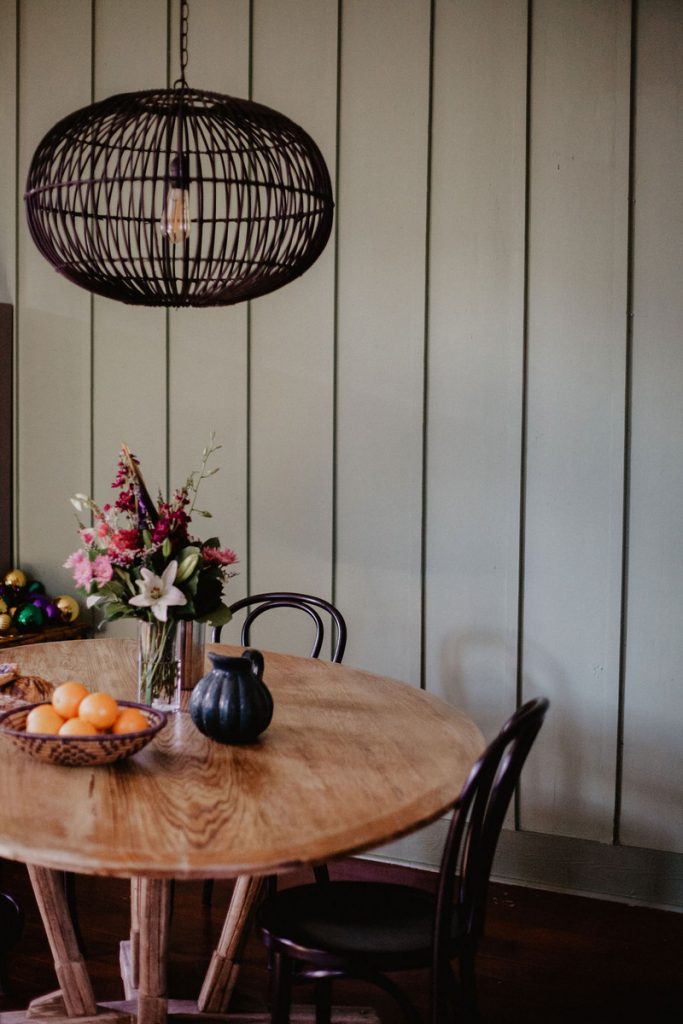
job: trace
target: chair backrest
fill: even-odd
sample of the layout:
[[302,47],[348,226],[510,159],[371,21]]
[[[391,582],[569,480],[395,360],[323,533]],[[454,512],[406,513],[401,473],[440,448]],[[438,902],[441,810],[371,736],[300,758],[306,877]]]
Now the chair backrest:
[[[245,608],[250,609],[245,617],[241,633],[241,644],[249,647],[251,626],[258,617],[270,610],[280,608],[294,608],[306,613],[315,625],[315,636],[310,653],[311,657],[318,658],[323,644],[325,629],[320,610],[330,615],[334,636],[331,661],[341,663],[344,654],[347,637],[347,632],[345,620],[337,608],[325,599],[305,594],[290,592],[269,592],[246,597],[235,602],[229,608],[233,614]],[[222,627],[214,627],[212,634],[212,642],[220,642]]]
[[549,704],[545,698],[528,701],[510,718],[473,767],[460,795],[445,845],[440,870],[434,933],[434,961],[435,969],[448,958],[453,898],[457,904],[463,937],[468,937],[475,943],[483,931],[489,878],[496,848],[505,816],[527,757],[544,720]]

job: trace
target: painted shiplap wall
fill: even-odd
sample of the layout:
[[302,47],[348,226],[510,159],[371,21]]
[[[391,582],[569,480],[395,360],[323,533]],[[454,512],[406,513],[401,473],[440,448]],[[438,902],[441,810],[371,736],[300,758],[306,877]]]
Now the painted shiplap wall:
[[[424,686],[467,709],[491,736],[519,699],[548,693],[553,710],[523,780],[516,825],[534,833],[668,851],[683,850],[680,813],[683,637],[683,498],[682,189],[683,5],[673,0],[352,0],[192,0],[188,78],[192,84],[256,99],[289,114],[316,137],[334,177],[337,208],[334,236],[317,265],[283,291],[234,309],[172,312],[131,309],[77,290],[54,274],[31,245],[20,199],[30,156],[44,131],[67,112],[113,92],[157,86],[176,78],[176,5],[165,0],[0,0],[0,300],[16,305],[16,546],[19,562],[57,590],[70,587],[61,563],[75,543],[68,496],[81,489],[104,499],[122,440],[139,453],[151,485],[182,483],[213,429],[222,443],[221,472],[207,482],[203,503],[215,512],[215,531],[243,557],[233,596],[260,589],[301,589],[333,597],[350,623],[349,662]],[[261,638],[264,646],[285,645],[289,624]]]

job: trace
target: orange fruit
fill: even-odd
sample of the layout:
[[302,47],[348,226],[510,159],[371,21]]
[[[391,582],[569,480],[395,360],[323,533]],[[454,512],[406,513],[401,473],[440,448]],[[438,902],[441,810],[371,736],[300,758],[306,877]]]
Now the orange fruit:
[[88,695],[89,691],[83,684],[77,681],[71,680],[58,685],[54,691],[52,697],[52,703],[55,709],[63,718],[70,719],[77,716],[80,703],[83,698]]
[[112,728],[112,732],[117,734],[137,732],[149,728],[149,724],[145,715],[138,708],[126,707],[121,710]]
[[27,716],[26,723],[26,733],[57,734],[60,728],[64,723],[64,719],[60,716],[51,704],[41,704],[31,709]]
[[65,721],[59,730],[58,734],[62,736],[74,736],[97,735],[98,731],[92,724],[78,717],[71,717]]
[[79,706],[78,713],[80,718],[93,725],[99,730],[109,729],[114,723],[118,715],[119,709],[118,704],[115,699],[108,694],[101,692],[94,692],[84,697]]

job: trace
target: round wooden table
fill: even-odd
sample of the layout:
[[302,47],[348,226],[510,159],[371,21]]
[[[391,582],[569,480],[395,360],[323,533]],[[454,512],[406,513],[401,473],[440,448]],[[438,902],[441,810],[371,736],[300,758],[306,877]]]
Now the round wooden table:
[[[264,677],[276,704],[272,723],[256,744],[242,747],[220,745],[199,734],[187,713],[174,714],[154,741],[134,757],[110,766],[71,769],[38,762],[0,737],[0,856],[27,863],[51,945],[66,1018],[94,1015],[98,1010],[62,894],[61,870],[132,878],[132,942],[124,947],[122,959],[126,996],[137,999],[138,1019],[145,1024],[166,1020],[167,1006],[165,975],[170,879],[237,877],[235,897],[197,1004],[202,1012],[224,1010],[236,976],[232,959],[261,877],[375,847],[432,821],[454,805],[469,769],[484,747],[482,735],[469,717],[438,699],[408,685],[328,662],[266,652]],[[98,639],[26,646],[16,653],[20,672],[59,682],[73,678],[123,699],[135,699],[137,645],[131,640]],[[209,648],[237,655],[241,649],[218,645]],[[40,1007],[32,1004],[28,1014],[40,1017]],[[59,1020],[53,1004],[44,1014]]]

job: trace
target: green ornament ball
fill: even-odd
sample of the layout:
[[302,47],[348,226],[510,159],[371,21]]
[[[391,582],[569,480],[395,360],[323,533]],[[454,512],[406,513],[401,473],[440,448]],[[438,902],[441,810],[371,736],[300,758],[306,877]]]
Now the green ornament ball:
[[40,594],[45,594],[46,590],[45,586],[42,582],[38,580],[34,580],[29,583],[27,587],[28,593],[33,596]]
[[25,632],[40,630],[45,625],[45,615],[42,609],[32,604],[28,604],[19,608],[16,612],[14,619],[15,623],[20,631]]

